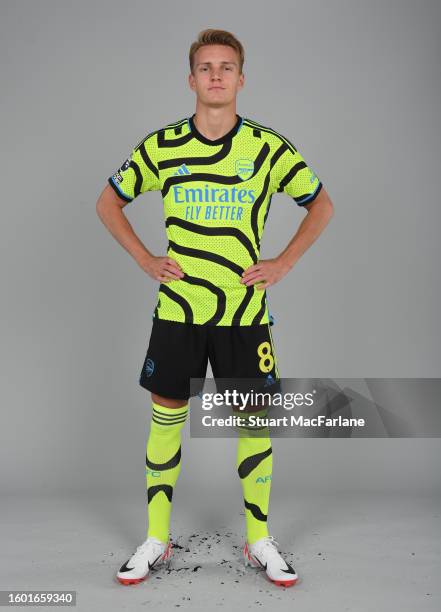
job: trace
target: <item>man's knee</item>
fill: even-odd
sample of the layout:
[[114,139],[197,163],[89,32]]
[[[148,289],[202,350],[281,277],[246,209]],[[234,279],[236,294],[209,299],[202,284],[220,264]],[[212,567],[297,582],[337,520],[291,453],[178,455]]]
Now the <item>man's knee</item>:
[[179,408],[184,406],[188,403],[188,399],[186,400],[176,399],[164,397],[154,393],[151,393],[151,397],[153,402],[165,407],[174,408]]

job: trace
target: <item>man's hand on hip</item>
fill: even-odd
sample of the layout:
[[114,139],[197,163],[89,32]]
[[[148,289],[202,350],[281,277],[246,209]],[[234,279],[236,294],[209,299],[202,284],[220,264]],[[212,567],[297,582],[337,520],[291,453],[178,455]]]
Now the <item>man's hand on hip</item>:
[[163,282],[170,282],[170,280],[178,280],[184,277],[184,273],[178,262],[167,256],[157,256],[149,255],[144,258],[144,257],[138,262],[140,266],[149,276],[158,281]]

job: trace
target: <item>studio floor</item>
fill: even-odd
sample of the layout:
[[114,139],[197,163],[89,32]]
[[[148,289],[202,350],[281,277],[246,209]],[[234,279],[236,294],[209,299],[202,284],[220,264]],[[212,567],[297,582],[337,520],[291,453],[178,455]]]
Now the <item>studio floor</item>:
[[228,513],[228,499],[208,497],[205,504],[200,504],[202,496],[194,491],[194,509],[189,501],[175,502],[172,521],[173,554],[170,564],[153,571],[147,580],[137,586],[123,587],[115,579],[115,573],[145,538],[146,516],[143,497],[119,493],[100,495],[88,493],[59,496],[52,494],[36,497],[9,494],[3,501],[1,528],[2,552],[0,589],[5,590],[76,590],[78,610],[141,610],[156,606],[161,610],[211,610],[226,606],[232,610],[259,608],[266,610],[388,612],[392,609],[412,612],[437,611],[441,609],[440,556],[441,529],[439,500],[429,496],[362,493],[316,494],[299,491],[296,501],[271,500],[271,515],[277,526],[270,524],[270,532],[280,544],[280,549],[299,574],[299,582],[292,588],[279,588],[268,581],[262,571],[245,568],[242,559],[244,515]]

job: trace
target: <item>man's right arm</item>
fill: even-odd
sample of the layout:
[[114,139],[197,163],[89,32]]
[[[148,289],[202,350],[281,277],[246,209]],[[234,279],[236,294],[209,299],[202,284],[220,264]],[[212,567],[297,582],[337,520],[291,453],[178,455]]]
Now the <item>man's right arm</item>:
[[123,211],[128,202],[119,197],[109,184],[107,184],[98,198],[96,205],[96,210],[99,217],[108,230],[119,243],[135,260],[139,266],[153,278],[161,282],[167,282],[173,279],[177,279],[182,278],[183,274],[179,264],[174,260],[167,256],[163,257],[156,257],[148,250],[135,233],[132,227]]

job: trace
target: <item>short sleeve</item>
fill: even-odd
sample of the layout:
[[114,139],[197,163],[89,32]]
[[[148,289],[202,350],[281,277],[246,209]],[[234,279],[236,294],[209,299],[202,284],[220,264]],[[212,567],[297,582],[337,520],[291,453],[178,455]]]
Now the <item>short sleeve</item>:
[[130,202],[143,192],[160,190],[159,174],[157,162],[157,141],[156,134],[148,137],[133,149],[130,155],[121,166],[108,180],[117,195],[126,201]]
[[312,202],[318,195],[322,187],[322,183],[315,173],[307,163],[299,151],[287,140],[283,139],[277,152],[278,156],[274,166],[275,192],[284,192],[294,199],[297,205],[301,206]]

